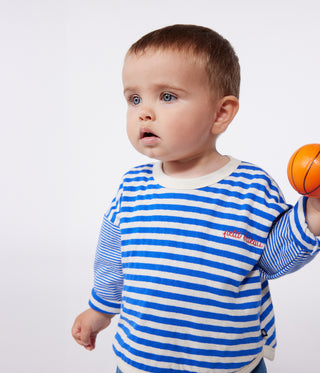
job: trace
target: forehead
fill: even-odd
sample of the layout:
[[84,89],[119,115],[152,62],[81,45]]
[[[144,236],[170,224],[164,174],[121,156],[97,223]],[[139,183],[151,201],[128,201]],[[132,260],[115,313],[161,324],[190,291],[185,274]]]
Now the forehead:
[[165,80],[176,80],[181,82],[195,80],[191,78],[197,78],[201,84],[208,82],[204,60],[188,52],[168,49],[161,50],[152,49],[148,49],[145,51],[137,54],[133,53],[128,54],[125,59],[123,69],[123,80],[124,84],[130,81],[137,80],[142,78],[152,80],[160,79]]

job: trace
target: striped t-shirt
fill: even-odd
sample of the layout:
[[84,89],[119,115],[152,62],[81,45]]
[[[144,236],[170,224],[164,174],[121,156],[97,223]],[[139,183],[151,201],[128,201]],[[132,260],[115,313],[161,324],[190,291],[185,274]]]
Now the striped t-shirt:
[[276,183],[261,169],[253,165],[230,158],[230,162],[218,171],[203,177],[192,179],[178,179],[169,177],[162,172],[161,163],[149,164],[137,167],[125,174],[117,194],[104,218],[95,260],[95,279],[89,306],[99,311],[112,314],[121,313],[114,346],[119,366],[124,373],[150,372],[155,373],[175,373],[250,372],[262,357],[273,358],[276,341],[274,314],[267,280],[296,270],[313,258],[319,249],[319,239],[308,230],[304,212],[305,198],[301,198],[294,208],[286,204]]

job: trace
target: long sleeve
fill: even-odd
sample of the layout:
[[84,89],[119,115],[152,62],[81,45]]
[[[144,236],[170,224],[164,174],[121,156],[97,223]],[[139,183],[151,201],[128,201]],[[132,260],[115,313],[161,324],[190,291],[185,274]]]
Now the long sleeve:
[[302,197],[294,207],[283,214],[277,221],[273,227],[268,237],[266,246],[261,257],[259,264],[262,277],[266,279],[273,279],[295,271],[302,267],[313,259],[320,249],[320,243],[319,238],[315,237],[309,230],[306,222],[305,211],[306,198]]
[[122,294],[123,280],[121,257],[121,250],[120,229],[109,220],[107,215],[105,215],[103,221],[96,253],[94,268],[94,286],[89,303],[90,307],[98,311],[108,313],[115,314],[120,312]]

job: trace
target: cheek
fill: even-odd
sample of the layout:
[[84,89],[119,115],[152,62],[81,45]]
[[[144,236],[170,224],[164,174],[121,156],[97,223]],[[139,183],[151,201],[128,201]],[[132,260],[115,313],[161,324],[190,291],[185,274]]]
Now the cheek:
[[135,127],[136,129],[135,123],[134,123],[132,114],[128,112],[127,114],[126,123],[126,129],[128,137],[131,142],[134,140],[135,136]]
[[180,140],[188,141],[192,142],[196,136],[202,134],[206,131],[208,126],[208,122],[207,118],[203,118],[200,112],[194,111],[189,108],[181,112],[177,113],[173,116],[169,116],[166,122],[166,129],[172,136],[176,137]]
[[212,137],[210,129],[211,127],[208,122],[201,123],[201,121],[192,121],[188,120],[176,128],[171,138],[175,139],[175,145],[180,148],[182,147],[189,150],[203,146],[206,146],[207,143]]

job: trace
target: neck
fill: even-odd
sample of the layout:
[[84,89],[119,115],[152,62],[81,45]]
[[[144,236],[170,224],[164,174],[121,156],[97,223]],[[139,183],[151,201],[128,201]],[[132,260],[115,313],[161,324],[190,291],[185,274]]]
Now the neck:
[[224,166],[229,162],[229,158],[217,152],[213,153],[204,158],[195,158],[187,160],[179,161],[164,161],[162,165],[163,171],[166,175],[178,178],[194,178],[204,176],[218,170]]

